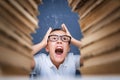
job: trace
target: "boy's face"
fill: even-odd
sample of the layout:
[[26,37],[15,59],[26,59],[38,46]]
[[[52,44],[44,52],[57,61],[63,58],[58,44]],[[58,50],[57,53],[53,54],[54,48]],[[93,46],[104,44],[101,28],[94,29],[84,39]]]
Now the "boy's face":
[[[49,52],[50,57],[53,63],[56,64],[61,64],[64,60],[67,55],[67,54],[70,49],[69,43],[67,42],[62,41],[59,36],[59,39],[56,41],[52,41],[48,40],[48,44],[46,48],[46,51]],[[63,31],[59,30],[60,31],[55,31],[50,34],[51,35],[57,35],[60,36],[65,35],[67,34]],[[54,38],[53,37],[53,39],[54,39]]]

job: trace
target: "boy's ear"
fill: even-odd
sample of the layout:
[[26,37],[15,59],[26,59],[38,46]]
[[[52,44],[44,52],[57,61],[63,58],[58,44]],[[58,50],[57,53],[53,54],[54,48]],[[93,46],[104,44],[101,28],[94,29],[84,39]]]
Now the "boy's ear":
[[68,53],[70,50],[70,46],[68,49]]
[[45,49],[47,51],[45,52],[49,52],[48,46],[47,45]]

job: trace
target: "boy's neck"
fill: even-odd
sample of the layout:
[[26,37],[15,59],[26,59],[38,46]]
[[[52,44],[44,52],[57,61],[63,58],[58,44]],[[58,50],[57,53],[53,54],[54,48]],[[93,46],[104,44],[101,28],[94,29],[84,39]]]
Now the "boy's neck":
[[59,68],[59,67],[64,61],[60,63],[57,63],[51,60],[54,65],[55,65],[58,70]]

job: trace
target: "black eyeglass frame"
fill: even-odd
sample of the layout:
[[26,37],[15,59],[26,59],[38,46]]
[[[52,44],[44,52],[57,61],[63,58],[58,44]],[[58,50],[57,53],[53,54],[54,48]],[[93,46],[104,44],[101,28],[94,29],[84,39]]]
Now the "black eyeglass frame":
[[[59,38],[64,42],[69,42],[70,45],[71,39],[71,37],[67,35],[50,35],[48,37],[48,41],[55,42],[59,40]],[[55,41],[50,40],[50,37],[52,36],[57,36],[57,40]],[[68,41],[64,41],[62,37],[64,37],[64,36],[69,38],[70,40]]]

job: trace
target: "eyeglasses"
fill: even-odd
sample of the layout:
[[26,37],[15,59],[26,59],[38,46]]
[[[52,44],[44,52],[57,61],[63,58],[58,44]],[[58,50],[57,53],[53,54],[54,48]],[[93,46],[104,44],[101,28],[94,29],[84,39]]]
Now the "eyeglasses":
[[49,35],[48,38],[49,41],[55,42],[59,40],[59,38],[64,42],[70,42],[71,41],[71,37],[67,35],[60,35],[62,36],[56,35]]

